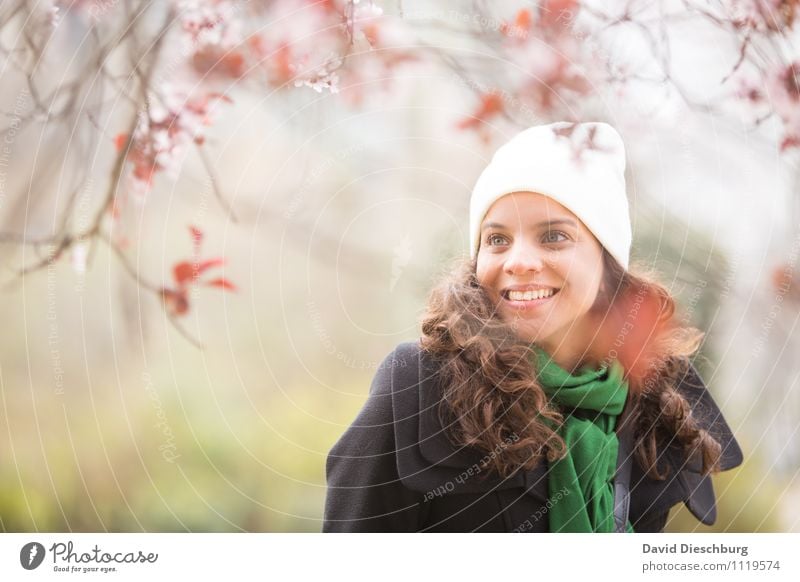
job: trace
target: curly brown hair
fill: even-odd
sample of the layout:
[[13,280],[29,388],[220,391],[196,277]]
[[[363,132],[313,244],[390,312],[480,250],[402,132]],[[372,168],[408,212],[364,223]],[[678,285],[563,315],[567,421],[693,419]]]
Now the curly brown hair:
[[[460,260],[432,291],[422,321],[421,347],[439,363],[439,378],[443,393],[439,414],[453,444],[471,446],[492,453],[486,467],[504,476],[535,467],[545,457],[551,462],[567,454],[565,443],[557,432],[565,417],[549,405],[531,364],[530,343],[518,338],[512,324],[503,320],[476,277],[476,260]],[[718,472],[722,446],[694,420],[687,399],[676,390],[705,334],[676,318],[676,302],[651,269],[636,264],[627,271],[603,248],[603,283],[597,298],[587,315],[597,322],[597,331],[584,352],[584,363],[616,359],[624,366],[629,387],[627,422],[634,424],[635,458],[644,471],[654,479],[664,479],[668,473],[659,469],[659,455],[669,443],[680,446],[690,458],[700,455],[703,473]]]

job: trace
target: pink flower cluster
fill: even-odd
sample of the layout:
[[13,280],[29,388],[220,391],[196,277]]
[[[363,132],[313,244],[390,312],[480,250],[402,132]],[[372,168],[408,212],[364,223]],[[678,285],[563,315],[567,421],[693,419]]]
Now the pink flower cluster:
[[161,88],[159,95],[152,94],[146,109],[140,112],[138,123],[132,137],[125,134],[118,135],[115,141],[116,149],[121,150],[127,147],[127,160],[132,166],[131,177],[135,192],[143,194],[149,191],[156,173],[162,171],[173,177],[177,176],[186,148],[193,143],[199,145],[203,144],[205,128],[210,124],[213,106],[221,100],[231,102],[226,96],[213,93],[207,93],[199,97],[189,97],[184,93],[168,85]]

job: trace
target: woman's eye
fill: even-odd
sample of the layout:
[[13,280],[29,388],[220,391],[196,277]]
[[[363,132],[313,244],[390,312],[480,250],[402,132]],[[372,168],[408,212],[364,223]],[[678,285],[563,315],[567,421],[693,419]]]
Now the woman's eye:
[[495,245],[495,241],[500,241],[500,243],[506,239],[502,236],[498,234],[492,234],[487,237],[487,244],[491,245]]
[[561,236],[565,238],[562,240],[569,240],[569,237],[561,231],[549,231],[545,236],[545,241],[551,243],[564,242],[552,237],[556,236]]

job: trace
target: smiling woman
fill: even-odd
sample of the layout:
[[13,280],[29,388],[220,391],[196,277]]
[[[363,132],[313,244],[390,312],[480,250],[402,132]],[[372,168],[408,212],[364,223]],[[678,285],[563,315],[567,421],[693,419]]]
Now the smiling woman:
[[329,452],[327,464],[328,490],[323,531],[456,531],[559,532],[662,531],[671,507],[682,501],[701,522],[711,525],[717,517],[711,473],[741,465],[742,451],[690,360],[701,342],[702,332],[683,325],[675,315],[675,301],[650,271],[628,264],[632,237],[624,179],[625,153],[620,135],[607,123],[560,123],[525,130],[499,149],[477,181],[470,202],[470,255],[431,294],[419,342],[401,343],[379,368],[363,411]]

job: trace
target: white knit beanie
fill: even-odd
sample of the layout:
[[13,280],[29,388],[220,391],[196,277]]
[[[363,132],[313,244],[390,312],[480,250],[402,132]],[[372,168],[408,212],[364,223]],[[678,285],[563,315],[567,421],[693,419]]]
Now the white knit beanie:
[[476,257],[480,242],[480,226],[491,205],[502,196],[515,192],[528,191],[546,195],[564,206],[577,216],[605,248],[624,268],[628,268],[632,236],[625,182],[625,151],[623,141],[615,129],[606,123],[598,122],[576,123],[559,122],[529,128],[521,132],[497,150],[489,164],[480,175],[473,190],[470,203],[470,233],[471,259]]

